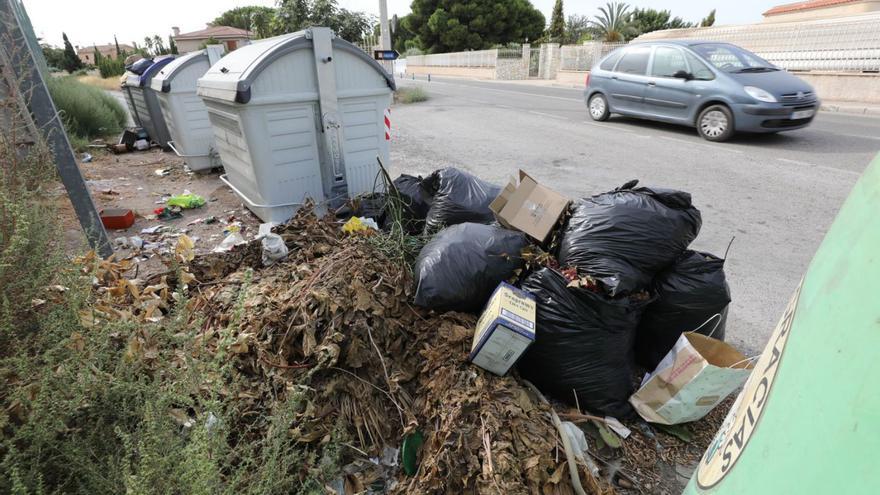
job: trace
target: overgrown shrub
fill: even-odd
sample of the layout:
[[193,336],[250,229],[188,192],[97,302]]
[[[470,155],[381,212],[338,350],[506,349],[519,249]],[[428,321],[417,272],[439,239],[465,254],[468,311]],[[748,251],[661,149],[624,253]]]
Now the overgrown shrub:
[[117,76],[121,76],[125,71],[125,66],[124,61],[118,58],[116,60],[109,57],[103,57],[98,64],[99,71],[102,78],[107,78]]
[[403,87],[398,89],[395,94],[396,100],[404,104],[416,103],[425,101],[429,99],[428,95],[420,86],[413,86],[411,87]]
[[48,88],[65,124],[68,134],[74,135],[82,139],[89,140],[119,132],[126,122],[126,111],[116,98],[101,89],[84,84],[72,77],[47,78]]

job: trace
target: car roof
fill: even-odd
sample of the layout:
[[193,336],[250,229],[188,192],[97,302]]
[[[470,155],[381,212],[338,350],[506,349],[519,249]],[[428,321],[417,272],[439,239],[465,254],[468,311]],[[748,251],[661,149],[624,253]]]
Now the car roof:
[[690,46],[702,44],[730,44],[721,41],[694,39],[669,39],[667,40],[655,40],[637,41],[633,43],[633,45],[637,44],[652,45],[669,44],[683,46]]

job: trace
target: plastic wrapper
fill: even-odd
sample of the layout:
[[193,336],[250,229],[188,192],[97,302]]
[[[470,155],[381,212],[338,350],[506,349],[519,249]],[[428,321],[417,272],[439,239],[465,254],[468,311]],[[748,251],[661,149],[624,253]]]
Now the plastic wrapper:
[[416,262],[415,273],[416,281],[415,304],[440,311],[451,310],[469,312],[479,312],[500,282],[510,279],[523,264],[521,250],[529,244],[525,234],[495,226],[470,223],[464,223],[444,229],[423,247]]
[[694,331],[724,341],[727,308],[731,300],[730,292],[723,269],[724,260],[710,254],[688,250],[669,268],[656,277],[653,283],[653,292],[657,299],[647,307],[639,326],[636,341],[635,352],[637,363],[652,371],[672,348],[683,332]]
[[577,201],[571,208],[572,215],[564,230],[558,258],[561,265],[577,267],[578,271],[596,277],[604,283],[612,295],[616,295],[648,288],[655,275],[675,261],[700,232],[701,214],[691,203],[691,195],[685,192],[657,188],[635,187],[638,181],[633,181],[613,191]]
[[578,405],[589,411],[619,418],[628,416],[633,410],[627,401],[633,390],[632,348],[639,319],[650,300],[647,296],[614,298],[584,287],[570,287],[567,278],[551,268],[543,268],[527,277],[521,288],[537,296],[536,341],[531,345],[517,365],[521,375],[534,383],[539,389],[559,399],[573,404],[576,393]]
[[467,222],[489,224],[495,221],[494,214],[489,207],[492,202],[501,192],[501,187],[489,183],[461,170],[453,168],[446,168],[435,172],[422,182],[422,188],[434,198],[427,214],[425,230],[429,232],[434,232],[444,227]]

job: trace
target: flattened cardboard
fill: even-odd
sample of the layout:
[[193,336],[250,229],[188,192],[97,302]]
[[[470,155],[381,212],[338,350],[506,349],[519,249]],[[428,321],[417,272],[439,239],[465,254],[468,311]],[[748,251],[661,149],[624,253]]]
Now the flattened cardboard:
[[545,240],[570,202],[568,198],[540,184],[523,171],[519,169],[519,180],[512,179],[494,201],[489,206],[499,223],[508,228],[520,230],[540,242]]

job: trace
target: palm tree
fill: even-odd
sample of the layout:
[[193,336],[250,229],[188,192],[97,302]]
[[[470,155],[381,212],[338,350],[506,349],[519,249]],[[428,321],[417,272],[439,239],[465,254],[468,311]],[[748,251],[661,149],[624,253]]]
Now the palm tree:
[[609,42],[617,42],[624,41],[629,37],[636,34],[636,30],[631,23],[631,17],[629,11],[630,6],[622,2],[610,2],[605,5],[607,6],[599,8],[601,15],[595,16],[595,20],[591,21],[592,26],[598,37],[604,41]]

